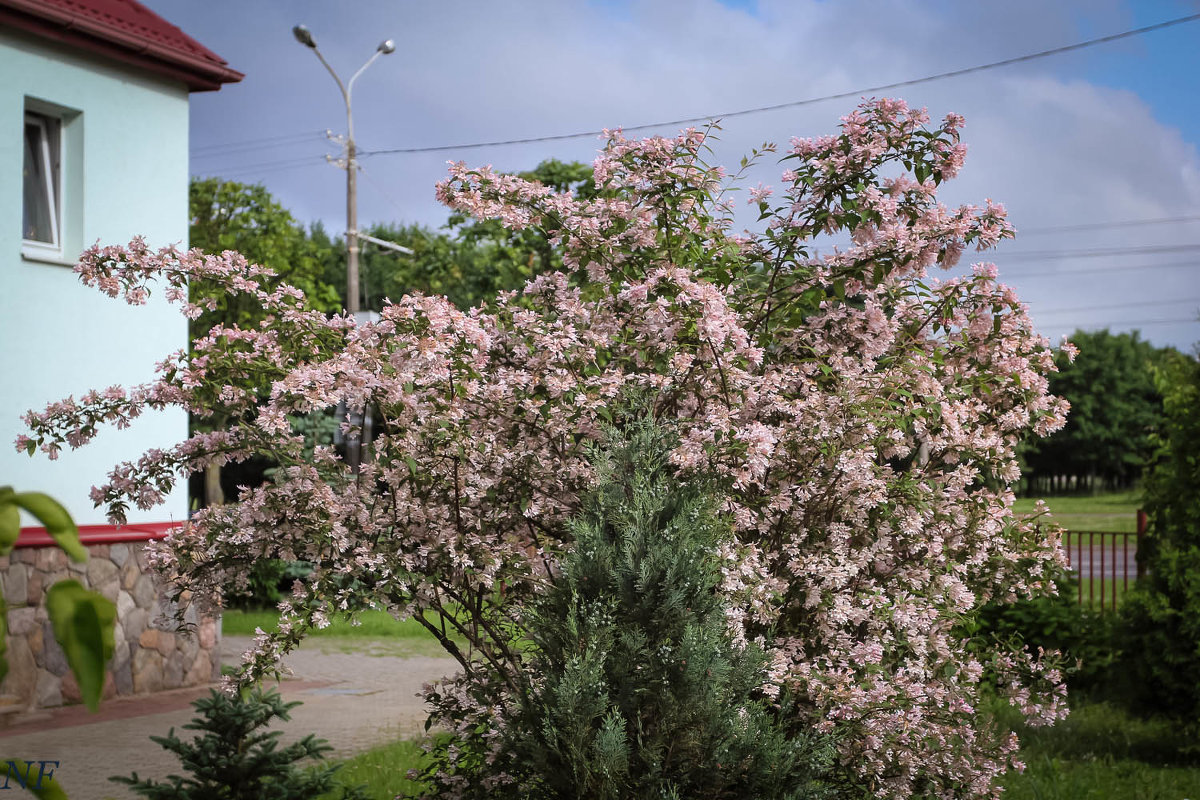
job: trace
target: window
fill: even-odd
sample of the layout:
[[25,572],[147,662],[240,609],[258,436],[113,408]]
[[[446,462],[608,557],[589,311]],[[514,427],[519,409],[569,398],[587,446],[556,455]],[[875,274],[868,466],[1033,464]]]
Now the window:
[[24,129],[24,160],[23,179],[24,185],[23,238],[26,244],[62,252],[61,207],[61,123],[59,119],[36,113],[26,113]]
[[26,97],[24,106],[23,159],[22,255],[25,260],[72,266],[83,248],[83,115],[78,111],[32,97]]

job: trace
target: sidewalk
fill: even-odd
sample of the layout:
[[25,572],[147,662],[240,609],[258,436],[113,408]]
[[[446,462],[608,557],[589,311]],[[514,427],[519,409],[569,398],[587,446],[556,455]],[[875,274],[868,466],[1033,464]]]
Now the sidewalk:
[[[403,657],[371,654],[368,642],[361,652],[340,652],[326,641],[312,640],[283,660],[294,676],[278,684],[286,701],[299,700],[304,704],[293,710],[291,721],[283,726],[285,740],[293,740],[312,732],[333,746],[332,758],[341,758],[391,740],[420,736],[426,713],[417,695],[423,684],[456,671],[453,659],[437,657]],[[185,689],[143,697],[103,702],[97,715],[79,706],[58,709],[0,731],[0,761],[58,761],[53,774],[72,800],[123,800],[136,797],[121,786],[107,780],[110,775],[127,775],[135,771],[142,777],[162,778],[181,771],[177,760],[148,739],[152,735],[166,735],[171,726],[178,730],[194,716],[189,702],[208,693],[206,689]],[[222,641],[222,664],[237,663],[252,640],[242,637],[227,637]],[[13,797],[27,796],[12,781]],[[31,778],[39,770],[35,762]]]

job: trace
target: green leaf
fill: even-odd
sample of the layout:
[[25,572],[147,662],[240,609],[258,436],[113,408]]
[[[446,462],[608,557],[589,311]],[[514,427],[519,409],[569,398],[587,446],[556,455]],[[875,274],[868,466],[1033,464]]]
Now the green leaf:
[[[24,786],[26,790],[41,800],[69,800],[66,794],[53,777],[43,777],[42,772],[44,764],[35,760],[31,763],[38,765],[38,774],[34,776],[32,765],[27,761],[14,759],[0,761],[0,777],[6,778],[4,788],[9,788],[10,782],[15,782],[16,786]],[[18,763],[23,763],[27,765],[25,774],[9,767]]]
[[93,711],[97,709],[104,683],[105,666],[113,654],[116,605],[97,593],[87,590],[76,580],[64,580],[52,586],[46,596],[46,607],[53,626],[55,638],[63,649],[78,684],[85,704]]
[[0,556],[5,555],[11,552],[19,536],[20,522],[20,512],[18,506],[9,499],[0,499]]
[[78,529],[70,515],[62,505],[47,495],[37,492],[23,492],[13,496],[14,502],[39,520],[56,543],[70,558],[78,563],[86,562],[88,558],[87,550],[80,542]]

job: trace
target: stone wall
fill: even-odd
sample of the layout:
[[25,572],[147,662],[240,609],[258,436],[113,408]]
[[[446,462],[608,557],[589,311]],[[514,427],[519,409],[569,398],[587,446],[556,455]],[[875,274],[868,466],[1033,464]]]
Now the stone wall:
[[0,685],[0,710],[27,711],[81,702],[80,691],[57,641],[44,606],[45,590],[61,579],[74,578],[117,604],[114,657],[109,665],[103,697],[127,696],[204,684],[219,678],[219,624],[214,618],[198,618],[194,606],[184,618],[191,632],[176,632],[176,622],[164,616],[169,603],[146,564],[143,541],[121,543],[88,545],[90,560],[85,564],[72,563],[58,547],[18,547],[7,557],[0,558],[0,587],[8,607],[8,674]]

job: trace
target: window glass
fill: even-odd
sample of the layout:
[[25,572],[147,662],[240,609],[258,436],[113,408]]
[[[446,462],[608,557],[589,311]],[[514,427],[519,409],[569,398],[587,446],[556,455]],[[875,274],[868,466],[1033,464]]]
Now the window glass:
[[25,120],[23,181],[24,185],[23,237],[27,241],[37,242],[55,246],[59,245],[58,212],[59,187],[58,182],[56,121],[39,115],[27,114]]

